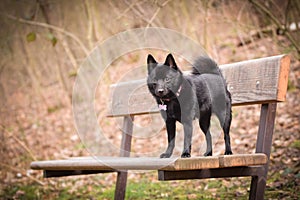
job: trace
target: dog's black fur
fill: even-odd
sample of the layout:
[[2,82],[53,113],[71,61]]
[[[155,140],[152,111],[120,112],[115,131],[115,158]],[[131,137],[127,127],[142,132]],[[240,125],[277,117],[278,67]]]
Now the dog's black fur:
[[225,155],[232,154],[230,143],[230,138],[229,133],[232,116],[231,111],[231,95],[227,89],[225,80],[222,75],[216,63],[211,59],[207,57],[199,57],[195,62],[191,74],[185,76],[177,66],[175,60],[171,54],[167,56],[164,64],[157,63],[153,56],[149,54],[147,59],[148,73],[147,84],[150,92],[156,100],[162,116],[165,121],[168,135],[168,146],[165,153],[161,154],[160,158],[167,158],[172,155],[175,144],[176,121],[182,122],[184,130],[184,148],[181,157],[185,158],[191,156],[191,144],[193,129],[193,120],[198,117],[200,127],[205,135],[207,146],[205,156],[212,156],[212,143],[209,129],[211,116],[213,112],[219,120],[224,133],[225,147]]

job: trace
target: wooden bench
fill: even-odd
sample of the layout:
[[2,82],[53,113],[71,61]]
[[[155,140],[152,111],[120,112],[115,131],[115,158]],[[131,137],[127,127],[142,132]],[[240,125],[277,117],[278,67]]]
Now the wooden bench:
[[224,75],[231,93],[233,106],[244,105],[261,104],[261,109],[259,125],[256,144],[256,153],[252,154],[237,154],[225,156],[223,155],[208,157],[174,158],[163,159],[151,157],[137,158],[130,157],[131,142],[133,130],[133,121],[135,115],[157,113],[158,110],[153,99],[150,95],[146,87],[146,79],[116,84],[111,86],[112,94],[110,100],[110,110],[109,117],[123,116],[123,133],[122,137],[120,157],[79,157],[62,160],[38,161],[31,163],[31,169],[44,170],[44,177],[55,177],[99,173],[118,172],[115,194],[115,199],[124,199],[125,195],[128,170],[158,170],[158,179],[163,181],[170,180],[199,179],[210,178],[233,177],[251,176],[251,187],[249,199],[263,199],[266,184],[270,155],[276,110],[277,103],[285,100],[287,88],[290,59],[287,55],[276,56],[245,61],[231,64],[221,65],[220,67]]

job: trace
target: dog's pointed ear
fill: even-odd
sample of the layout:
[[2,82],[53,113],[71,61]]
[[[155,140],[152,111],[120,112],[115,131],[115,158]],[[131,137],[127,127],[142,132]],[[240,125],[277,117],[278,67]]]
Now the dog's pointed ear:
[[147,58],[147,64],[148,70],[148,74],[150,74],[152,70],[156,67],[157,63],[153,56],[150,54],[149,54]]
[[156,60],[154,58],[150,53],[147,58],[147,64],[157,64]]
[[164,65],[170,66],[172,68],[176,70],[178,69],[177,65],[173,56],[171,55],[173,54],[168,54],[168,56],[166,58]]

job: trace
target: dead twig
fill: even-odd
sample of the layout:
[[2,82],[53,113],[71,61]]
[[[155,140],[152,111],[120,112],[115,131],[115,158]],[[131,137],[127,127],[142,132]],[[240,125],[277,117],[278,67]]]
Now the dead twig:
[[289,40],[295,48],[298,54],[300,54],[300,47],[297,42],[296,42],[294,38],[290,33],[289,29],[285,28],[287,27],[282,26],[282,24],[272,13],[268,8],[257,1],[255,0],[249,0],[254,6],[266,14],[269,18],[277,27],[278,29],[282,29],[283,28],[284,33]]
[[87,38],[89,43],[89,47],[92,48],[93,46],[93,24],[92,17],[93,19],[92,13],[93,11],[92,10],[91,1],[87,0],[85,2],[85,6],[87,14],[88,25],[88,29]]
[[39,180],[38,179],[31,176],[23,169],[17,168],[10,165],[4,163],[0,163],[1,166],[9,169],[16,172],[20,173],[20,172],[24,175],[30,179],[43,186],[45,185],[45,183]]
[[[148,24],[154,24],[153,23],[153,22],[151,23],[150,20],[149,20],[142,14],[143,12],[142,13],[141,8],[138,4],[134,4],[131,6],[132,5],[128,3],[130,2],[124,1],[129,7],[135,15],[137,15],[141,19]],[[137,8],[134,7],[136,6]]]
[[77,36],[72,33],[65,30],[59,27],[52,25],[40,22],[33,21],[20,18],[18,18],[14,16],[5,14],[6,17],[13,20],[23,23],[36,26],[42,27],[54,30],[55,31],[62,33],[67,36],[71,38],[78,43],[78,44],[87,56],[90,53],[83,43]]
[[[137,0],[136,1],[132,3],[115,19],[118,20],[120,19],[125,15],[139,2],[141,1]],[[112,3],[111,1],[110,3]]]
[[159,6],[149,21],[146,27],[148,28],[153,22],[156,17],[162,8],[167,5],[170,1],[171,0],[166,0],[163,4],[159,5]]
[[32,159],[36,161],[37,160],[36,158],[28,147],[19,139],[13,134],[6,130],[4,126],[2,125],[0,125],[2,130],[8,134],[8,137],[12,137],[22,148],[28,152]]

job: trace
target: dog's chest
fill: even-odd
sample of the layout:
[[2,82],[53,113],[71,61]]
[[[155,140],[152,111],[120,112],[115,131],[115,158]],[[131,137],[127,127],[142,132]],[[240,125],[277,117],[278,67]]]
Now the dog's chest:
[[179,102],[175,101],[171,101],[167,102],[164,102],[158,106],[163,109],[160,109],[163,116],[173,118],[179,121],[181,120],[181,111],[180,107]]

